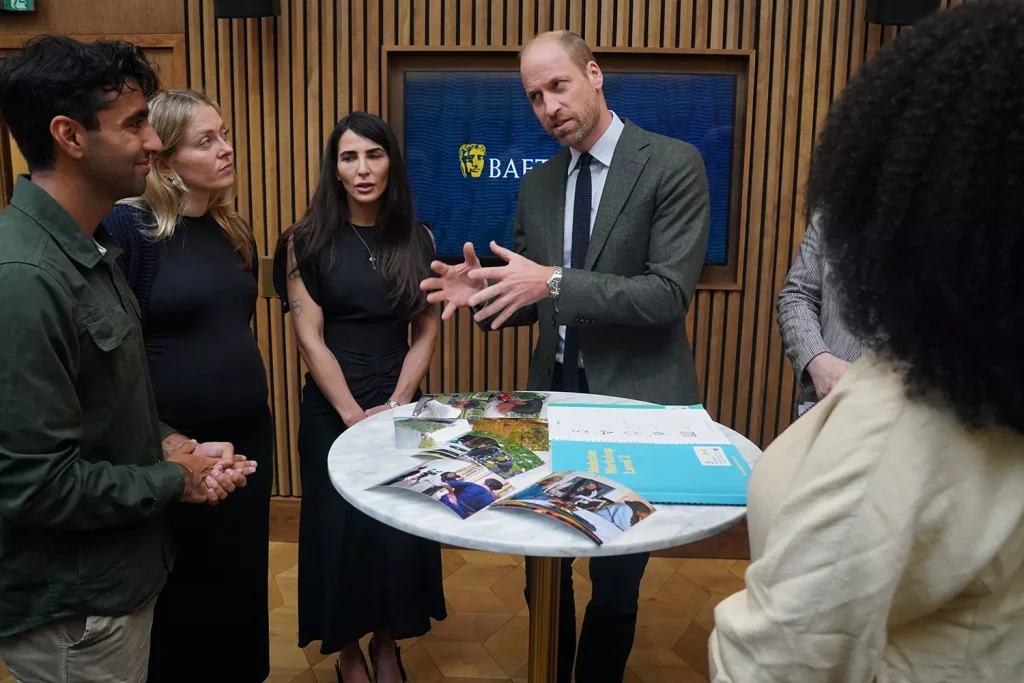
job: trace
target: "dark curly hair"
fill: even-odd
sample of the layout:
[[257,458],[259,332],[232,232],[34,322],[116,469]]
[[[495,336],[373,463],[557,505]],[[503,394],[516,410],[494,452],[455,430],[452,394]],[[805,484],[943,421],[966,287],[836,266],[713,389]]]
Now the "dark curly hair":
[[50,124],[54,117],[63,115],[79,122],[88,130],[96,130],[99,124],[97,114],[109,105],[107,94],[121,92],[127,89],[140,89],[147,101],[159,90],[159,81],[151,65],[137,46],[123,41],[104,41],[86,43],[65,36],[47,35],[32,39],[21,48],[6,55],[0,61],[0,111],[32,172],[52,169],[56,159]]
[[948,406],[968,426],[1004,425],[1024,434],[1024,138],[1024,4],[1019,0],[980,0],[932,15],[884,49],[852,80],[831,111],[812,160],[807,194],[809,211],[821,213],[826,254],[835,272],[844,318],[852,332],[896,364],[904,374],[910,397]]

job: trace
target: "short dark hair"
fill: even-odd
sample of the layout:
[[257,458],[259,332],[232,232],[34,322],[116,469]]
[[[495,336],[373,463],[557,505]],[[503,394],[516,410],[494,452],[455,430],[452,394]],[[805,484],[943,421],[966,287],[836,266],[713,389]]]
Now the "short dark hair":
[[54,144],[49,128],[53,118],[63,115],[79,122],[89,130],[98,129],[97,113],[108,106],[107,93],[120,93],[127,89],[139,89],[148,100],[159,90],[159,81],[151,65],[137,46],[123,41],[106,41],[86,43],[64,36],[48,36],[33,38],[21,48],[6,55],[0,61],[0,111],[31,170],[48,170],[54,166],[56,159]]
[[1024,3],[1012,0],[979,0],[931,15],[884,49],[853,78],[831,112],[812,159],[807,195],[809,211],[820,212],[826,253],[839,287],[841,314],[851,330],[899,368],[912,397],[948,407],[966,427],[1002,425],[1024,434],[1024,356],[1019,351],[1024,333],[1024,274]]

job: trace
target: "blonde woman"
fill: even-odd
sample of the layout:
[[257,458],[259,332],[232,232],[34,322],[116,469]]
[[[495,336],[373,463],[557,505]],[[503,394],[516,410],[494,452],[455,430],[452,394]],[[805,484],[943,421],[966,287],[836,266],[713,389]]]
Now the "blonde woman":
[[[168,681],[256,683],[269,675],[269,650],[267,594],[269,503],[272,483],[273,435],[264,365],[250,326],[257,296],[257,260],[251,231],[232,208],[235,181],[233,150],[218,106],[203,94],[189,91],[165,91],[150,101],[150,120],[165,147],[153,160],[144,195],[116,206],[103,222],[124,251],[117,259],[140,304],[148,365],[161,421],[194,439],[226,441],[259,465],[256,474],[217,507],[174,511],[171,521],[177,556],[167,585],[161,593],[154,613],[149,683]],[[243,657],[225,650],[223,637],[245,644]],[[173,447],[176,436],[164,444]]]

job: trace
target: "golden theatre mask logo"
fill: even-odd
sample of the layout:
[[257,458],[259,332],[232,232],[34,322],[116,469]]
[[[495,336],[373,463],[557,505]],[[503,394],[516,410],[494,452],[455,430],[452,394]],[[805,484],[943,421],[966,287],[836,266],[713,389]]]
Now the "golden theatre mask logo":
[[479,143],[464,143],[459,148],[459,157],[461,170],[464,177],[469,177],[480,178],[484,169],[486,154],[486,146]]

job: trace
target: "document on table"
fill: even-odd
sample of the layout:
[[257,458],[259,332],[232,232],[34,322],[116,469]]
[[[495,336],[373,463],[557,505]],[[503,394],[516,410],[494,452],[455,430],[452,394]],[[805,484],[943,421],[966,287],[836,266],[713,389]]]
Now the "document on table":
[[622,406],[562,403],[557,405],[557,410],[548,412],[550,440],[571,441],[591,441],[646,444],[729,444],[728,439],[703,408],[682,406]]

